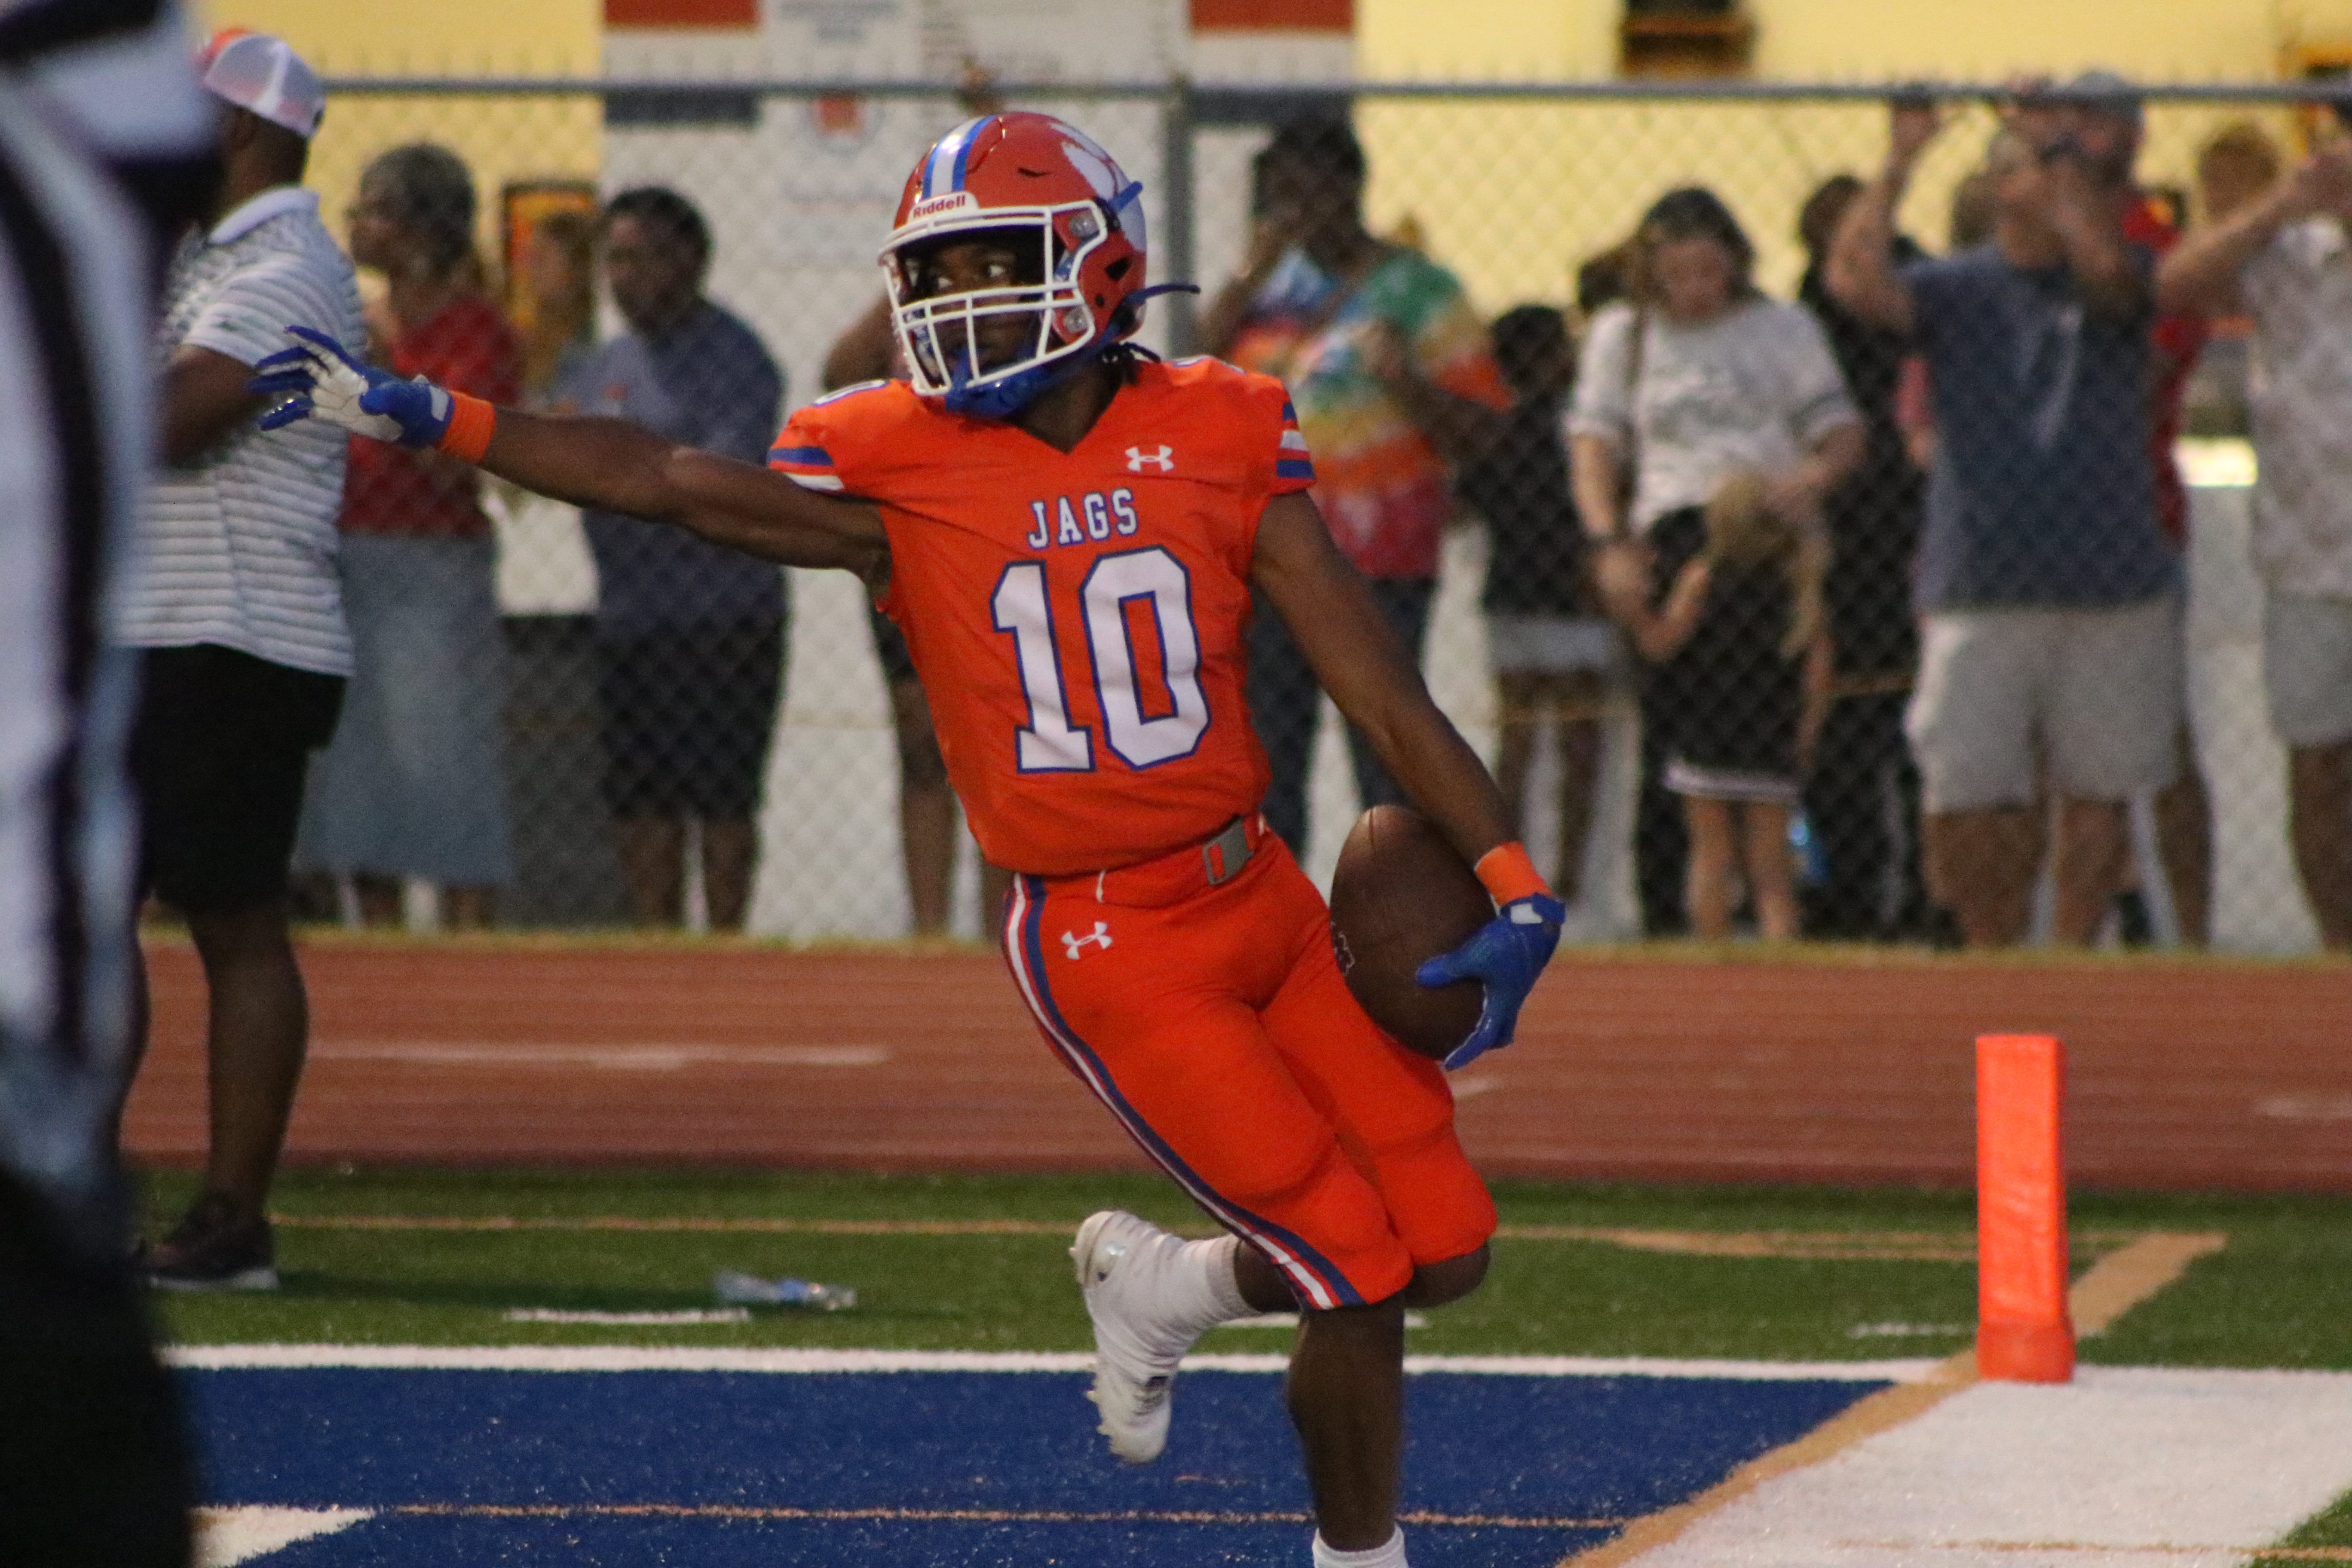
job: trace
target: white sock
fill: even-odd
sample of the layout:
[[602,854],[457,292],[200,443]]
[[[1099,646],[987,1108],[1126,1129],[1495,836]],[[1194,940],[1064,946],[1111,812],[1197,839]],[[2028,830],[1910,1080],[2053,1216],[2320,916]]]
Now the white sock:
[[1382,1546],[1363,1551],[1340,1551],[1327,1544],[1318,1531],[1313,1540],[1312,1561],[1315,1568],[1409,1568],[1402,1531],[1398,1528]]
[[1182,1305],[1185,1320],[1202,1330],[1253,1314],[1254,1310],[1243,1298],[1234,1275],[1234,1264],[1240,1243],[1237,1237],[1228,1236],[1184,1244],[1181,1252],[1181,1274],[1190,1288]]

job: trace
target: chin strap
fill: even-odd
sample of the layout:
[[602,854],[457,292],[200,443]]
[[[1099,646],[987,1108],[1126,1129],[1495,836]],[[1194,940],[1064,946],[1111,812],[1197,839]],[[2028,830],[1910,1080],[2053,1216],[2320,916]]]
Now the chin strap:
[[[1114,352],[1157,359],[1150,350],[1126,341],[1123,333],[1103,333],[1085,350],[1058,362],[1018,371],[995,383],[974,389],[971,383],[983,379],[974,375],[969,356],[959,356],[949,371],[950,385],[943,402],[950,412],[992,419],[1007,419],[1041,393]],[[1131,320],[1139,303],[1154,295],[1179,292],[1201,294],[1200,285],[1188,282],[1170,282],[1140,289],[1121,302]]]

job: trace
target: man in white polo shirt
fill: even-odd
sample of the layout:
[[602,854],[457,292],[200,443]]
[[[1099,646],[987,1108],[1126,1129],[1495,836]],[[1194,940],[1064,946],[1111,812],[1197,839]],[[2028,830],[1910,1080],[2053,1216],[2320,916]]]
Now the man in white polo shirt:
[[208,982],[211,1144],[203,1194],[144,1262],[152,1283],[181,1288],[269,1289],[277,1283],[264,1205],[307,1047],[307,1002],[286,926],[286,878],[310,752],[331,739],[352,658],[334,560],[347,447],[326,426],[257,430],[250,368],[299,322],[356,345],[364,334],[352,268],[320,224],[316,195],[299,186],[325,101],[317,78],[281,39],[234,29],[215,37],[199,63],[203,86],[222,103],[221,146],[226,174],[209,231],[187,237],[171,267],[161,340],[163,470],[149,498],[119,635],[143,653],[144,690],[131,753],[142,808],[142,884],[185,915]]

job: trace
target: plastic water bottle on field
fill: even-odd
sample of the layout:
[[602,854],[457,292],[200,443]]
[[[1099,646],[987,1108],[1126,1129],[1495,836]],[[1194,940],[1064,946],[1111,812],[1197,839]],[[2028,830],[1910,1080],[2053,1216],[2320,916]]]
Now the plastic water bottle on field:
[[854,1308],[857,1302],[856,1288],[789,1278],[768,1279],[730,1269],[719,1269],[713,1276],[713,1289],[718,1300],[733,1304],[780,1306],[814,1311],[836,1311]]
[[1808,814],[1800,811],[1791,815],[1788,829],[1789,843],[1797,865],[1799,880],[1803,886],[1817,887],[1826,882],[1828,874],[1826,858]]

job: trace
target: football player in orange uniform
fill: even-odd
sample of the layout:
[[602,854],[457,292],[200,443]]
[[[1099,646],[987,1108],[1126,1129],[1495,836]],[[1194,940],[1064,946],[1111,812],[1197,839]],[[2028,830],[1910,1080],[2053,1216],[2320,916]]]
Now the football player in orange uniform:
[[847,388],[793,415],[764,471],[611,421],[524,415],[370,371],[322,339],[278,357],[259,387],[285,395],[267,421],[320,416],[375,437],[437,447],[556,499],[667,521],[772,561],[856,572],[902,628],[931,699],[946,763],[984,855],[1019,873],[1003,929],[1012,974],[1052,1048],[1229,1236],[1189,1244],[1122,1212],[1090,1216],[1072,1249],[1097,1338],[1095,1402],[1114,1452],[1139,1463],[1160,1453],[1179,1359],[1207,1327],[1258,1310],[1303,1310],[1286,1393],[1317,1507],[1316,1563],[1396,1568],[1403,1310],[1457,1300],[1484,1277],[1495,1209],[1457,1143],[1443,1071],[1385,1037],[1349,996],[1332,956],[1323,901],[1255,812],[1268,773],[1243,702],[1244,628],[1255,586],[1284,618],[1339,707],[1369,734],[1397,780],[1486,880],[1496,919],[1423,979],[1485,981],[1486,1012],[1454,1061],[1507,1042],[1519,1005],[1556,943],[1561,911],[1531,866],[1485,767],[1442,714],[1308,498],[1314,470],[1280,384],[1208,359],[1162,364],[1128,345],[1146,291],[1140,189],[1083,132],[1042,114],[1009,112],[972,120],[938,142],[910,176],[883,260],[909,379]]

